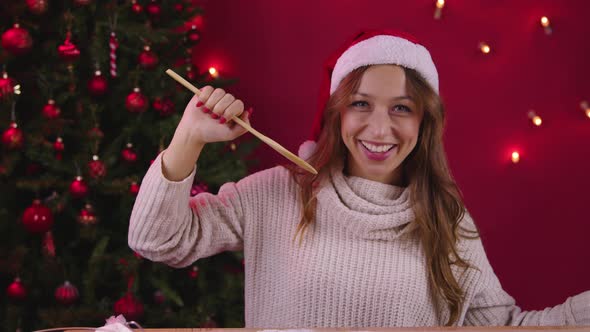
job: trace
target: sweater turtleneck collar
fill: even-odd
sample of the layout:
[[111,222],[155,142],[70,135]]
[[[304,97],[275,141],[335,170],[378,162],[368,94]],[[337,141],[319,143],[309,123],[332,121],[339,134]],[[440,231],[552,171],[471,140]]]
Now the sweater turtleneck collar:
[[414,220],[414,214],[409,197],[409,189],[404,187],[381,183],[355,176],[345,176],[340,168],[335,168],[331,173],[330,178],[317,195],[320,204],[325,203],[325,208],[330,209],[330,213],[335,218],[329,218],[339,223],[355,235],[366,239],[385,240],[392,240],[400,236],[406,228],[407,224]]

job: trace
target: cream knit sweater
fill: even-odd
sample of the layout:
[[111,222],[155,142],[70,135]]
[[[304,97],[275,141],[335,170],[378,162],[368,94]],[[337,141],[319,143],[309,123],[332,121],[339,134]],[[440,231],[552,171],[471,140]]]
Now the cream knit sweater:
[[[414,218],[407,189],[355,177],[346,177],[339,171],[332,172],[331,181],[319,191],[316,222],[301,246],[293,240],[300,215],[297,186],[286,169],[279,166],[249,176],[236,183],[228,183],[222,186],[217,195],[202,193],[190,198],[189,193],[195,174],[195,169],[184,181],[169,182],[162,174],[160,153],[144,178],[131,215],[128,239],[130,247],[148,259],[179,267],[187,266],[199,259],[228,250],[245,250],[245,321],[248,328],[443,326],[449,316],[448,308],[437,309],[431,301],[424,255],[417,238],[402,235]],[[461,255],[481,271],[471,269],[458,279],[466,294],[465,304],[457,325],[590,325],[590,290],[566,299],[564,303],[541,311],[522,311],[503,289],[487,259],[481,240],[461,240],[459,246]],[[472,221],[467,214],[462,224],[473,227]]]

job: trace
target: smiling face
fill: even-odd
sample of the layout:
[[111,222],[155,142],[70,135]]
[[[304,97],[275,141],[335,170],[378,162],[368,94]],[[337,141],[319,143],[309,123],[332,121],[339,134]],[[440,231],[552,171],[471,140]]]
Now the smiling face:
[[403,177],[401,165],[417,144],[423,112],[417,108],[416,103],[407,95],[405,71],[400,67],[393,65],[376,65],[368,68],[364,73],[357,91],[351,95],[348,105],[341,112],[341,133],[342,139],[348,150],[348,156],[347,169],[349,174],[371,180],[389,184],[402,185]]

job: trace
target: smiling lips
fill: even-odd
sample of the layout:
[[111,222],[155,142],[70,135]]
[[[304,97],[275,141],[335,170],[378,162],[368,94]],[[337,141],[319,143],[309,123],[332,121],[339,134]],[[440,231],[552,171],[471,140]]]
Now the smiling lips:
[[381,161],[387,159],[393,152],[397,146],[397,144],[377,144],[371,143],[367,141],[358,140],[359,144],[362,148],[361,148],[367,157],[372,160]]

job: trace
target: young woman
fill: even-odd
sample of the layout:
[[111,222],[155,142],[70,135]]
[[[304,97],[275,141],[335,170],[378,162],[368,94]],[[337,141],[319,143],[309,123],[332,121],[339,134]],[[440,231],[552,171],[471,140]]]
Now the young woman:
[[442,141],[444,109],[438,94],[438,74],[428,51],[411,38],[389,31],[373,31],[359,34],[339,52],[328,67],[324,109],[318,114],[314,130],[315,144],[309,144],[305,158],[320,172],[316,177],[292,166],[279,166],[253,174],[236,183],[224,184],[217,195],[203,193],[191,198],[188,193],[197,170],[195,164],[205,143],[232,140],[246,131],[229,120],[235,115],[249,122],[249,112],[243,112],[244,104],[223,90],[204,87],[199,98],[195,97],[189,102],[168,148],[158,156],[144,178],[130,219],[129,246],[147,258],[177,267],[188,266],[197,260],[227,250],[245,250],[245,327],[284,328],[307,327],[369,327],[470,325],[590,325],[590,291],[568,298],[563,304],[540,311],[523,312],[503,289],[488,261],[476,228],[463,203],[458,189],[448,169]]

